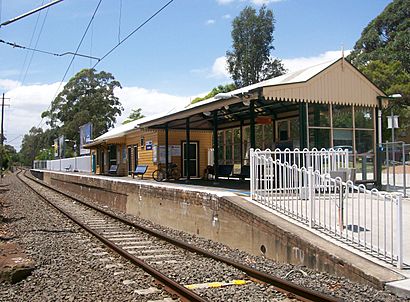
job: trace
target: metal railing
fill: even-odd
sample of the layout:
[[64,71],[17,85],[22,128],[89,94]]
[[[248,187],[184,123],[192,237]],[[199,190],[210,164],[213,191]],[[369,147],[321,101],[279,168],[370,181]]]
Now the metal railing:
[[381,155],[382,159],[382,185],[385,190],[390,191],[398,191],[403,192],[404,196],[407,196],[407,189],[410,185],[410,177],[407,177],[407,171],[410,170],[410,144],[406,144],[400,141],[398,142],[387,142],[382,144],[382,151]]
[[384,194],[374,189],[368,191],[364,185],[355,186],[352,181],[344,181],[340,178],[331,178],[330,174],[331,170],[327,170],[320,166],[315,166],[323,169],[314,170],[314,166],[298,165],[296,160],[292,163],[284,162],[270,150],[263,151],[251,149],[251,198],[257,202],[324,233],[353,247],[402,268],[403,260],[402,199],[401,195]]

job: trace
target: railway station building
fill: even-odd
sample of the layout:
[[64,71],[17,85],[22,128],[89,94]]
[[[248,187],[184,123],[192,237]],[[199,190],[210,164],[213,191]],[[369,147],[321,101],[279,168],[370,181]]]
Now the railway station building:
[[175,163],[180,167],[184,178],[202,177],[208,165],[213,166],[214,172],[218,177],[219,166],[232,167],[232,174],[243,175],[249,163],[249,148],[270,149],[338,148],[349,149],[350,166],[356,170],[356,181],[361,182],[380,182],[379,156],[376,151],[381,140],[381,108],[387,105],[388,97],[343,57],[335,61],[327,62],[277,77],[224,94],[220,94],[210,99],[189,106],[171,114],[141,119],[116,128],[97,138],[86,147],[92,149],[93,161],[93,172],[103,173],[114,163],[119,165],[119,175],[127,175],[139,164],[148,165],[147,178],[157,168],[159,163]]

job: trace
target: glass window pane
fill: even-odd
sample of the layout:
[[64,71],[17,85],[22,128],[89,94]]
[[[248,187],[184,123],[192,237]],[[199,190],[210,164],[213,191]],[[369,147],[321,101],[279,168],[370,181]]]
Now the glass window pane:
[[241,143],[240,138],[240,130],[239,128],[235,128],[233,131],[234,139],[234,144],[239,144]]
[[247,126],[243,128],[243,154],[244,164],[249,164],[249,159],[250,141],[250,128],[251,127]]
[[255,128],[256,148],[258,148],[262,150],[264,149],[263,134],[263,125],[258,124],[254,126],[256,127]]
[[334,130],[333,135],[333,145],[335,149],[341,148],[342,149],[348,149],[353,151],[353,131],[351,130]]
[[297,117],[295,118],[290,119],[290,138],[292,141],[293,148],[299,148],[300,146],[300,133],[299,118]]
[[356,149],[358,153],[359,154],[364,153],[373,152],[373,146],[374,148],[373,141],[373,131],[363,130],[357,130],[356,133]]
[[373,129],[373,110],[372,108],[360,107],[355,107],[355,127],[358,128],[364,128]]
[[288,130],[288,121],[286,120],[282,121],[279,121],[277,125],[278,125],[278,140],[281,141],[286,141],[289,139]]
[[310,104],[308,105],[309,115],[309,126],[322,127],[329,127],[330,125],[330,116],[329,105],[319,104]]
[[273,146],[273,127],[272,123],[270,124],[265,124],[264,127],[264,148],[266,149],[268,148],[272,150]]
[[328,129],[310,129],[309,132],[309,147],[310,149],[315,148],[319,149],[324,148],[330,148],[330,130]]
[[333,105],[333,127],[336,128],[351,128],[353,127],[352,120],[352,106],[337,105]]
[[230,129],[225,131],[225,162],[228,164],[232,163],[233,156],[232,151],[232,145],[233,147],[232,140],[232,132],[234,132]]
[[240,154],[240,144],[235,144],[234,147],[234,161],[236,162],[240,162],[241,157]]

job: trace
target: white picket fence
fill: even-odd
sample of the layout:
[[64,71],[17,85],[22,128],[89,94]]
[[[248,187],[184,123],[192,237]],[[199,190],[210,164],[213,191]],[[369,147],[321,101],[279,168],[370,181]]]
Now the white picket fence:
[[62,159],[50,160],[34,160],[33,165],[33,169],[39,169],[55,171],[75,171],[89,173],[91,172],[91,156],[79,156],[81,157],[66,158]]
[[403,255],[402,204],[401,195],[383,194],[375,189],[369,190],[363,185],[356,186],[351,180],[344,181],[339,177],[331,179],[331,172],[347,168],[348,151],[336,150],[325,151],[307,150],[284,151],[256,150],[251,149],[251,198],[257,202],[324,233],[349,245],[397,266],[402,269],[403,263]]

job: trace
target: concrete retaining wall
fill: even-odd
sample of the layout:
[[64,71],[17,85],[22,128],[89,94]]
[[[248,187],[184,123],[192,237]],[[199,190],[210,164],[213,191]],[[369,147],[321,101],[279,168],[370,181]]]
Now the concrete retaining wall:
[[385,282],[402,279],[401,275],[354,254],[300,227],[281,218],[238,196],[219,196],[205,192],[194,191],[187,186],[162,186],[156,183],[143,181],[133,182],[117,178],[107,178],[48,172],[44,172],[43,179],[48,183],[70,192],[75,192],[92,199],[99,203],[142,218],[150,220],[156,223],[223,243],[233,248],[237,248],[255,255],[261,255],[262,250],[266,250],[265,256],[278,261],[306,266],[315,269],[347,277],[353,281],[370,284],[379,288],[383,288]]

